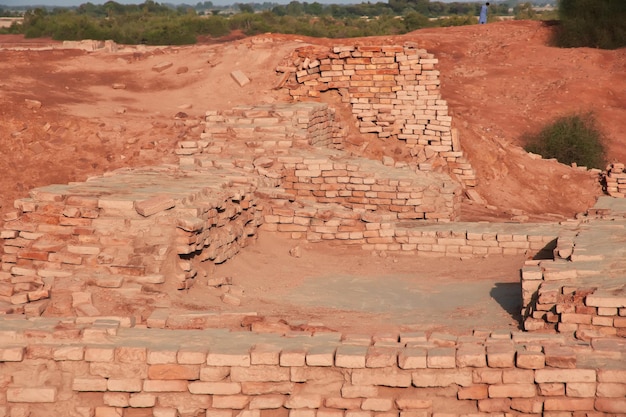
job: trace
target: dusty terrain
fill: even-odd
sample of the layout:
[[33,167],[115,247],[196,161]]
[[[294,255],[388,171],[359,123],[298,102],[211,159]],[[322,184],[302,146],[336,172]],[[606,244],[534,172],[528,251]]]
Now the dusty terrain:
[[[271,34],[225,42],[182,47],[124,48],[116,53],[61,49],[35,50],[53,42],[0,35],[0,150],[0,212],[11,210],[14,199],[28,196],[28,189],[46,184],[80,181],[116,168],[176,162],[173,150],[177,141],[200,135],[204,111],[226,109],[236,105],[289,100],[285,93],[273,88],[279,80],[275,68],[293,48],[306,44],[395,43],[414,42],[439,57],[443,98],[447,100],[466,155],[478,173],[478,191],[487,204],[465,203],[462,220],[521,221],[557,221],[585,211],[602,192],[595,173],[532,157],[521,149],[523,134],[537,129],[554,118],[574,112],[593,111],[607,137],[608,161],[626,161],[626,50],[560,49],[547,46],[551,28],[532,21],[514,21],[477,26],[420,30],[404,36],[342,40],[315,39]],[[264,236],[236,258],[207,272],[229,276],[245,291],[239,311],[266,311],[265,316],[290,317],[291,323],[312,323],[338,329],[377,330],[390,326],[396,329],[435,329],[452,326],[461,331],[474,326],[516,326],[514,287],[506,284],[517,282],[522,259],[504,258],[451,262],[445,271],[438,270],[442,262],[380,256],[321,245],[303,247],[301,258],[290,257],[286,251],[295,244]],[[327,304],[315,307],[309,304],[321,287],[306,287],[325,280],[340,293],[356,277],[363,277],[353,297],[360,293],[376,295],[380,288],[368,286],[367,282],[386,280],[401,293],[411,281],[417,293],[433,295],[461,282],[483,293],[469,305],[446,305],[426,296],[415,303],[428,308],[419,312],[411,306],[389,315],[394,306],[403,306],[403,298],[382,305],[333,304],[331,293],[319,296]],[[195,290],[174,296],[174,305],[221,310],[232,308],[219,303],[218,295]],[[361,137],[352,141],[372,140],[367,156],[398,155],[399,145]],[[240,88],[229,76],[239,68],[252,82]],[[174,63],[167,71],[157,72],[151,69],[162,62]],[[424,284],[437,274],[441,289]],[[340,105],[330,94],[322,99]],[[42,102],[40,108],[27,100]],[[15,50],[26,45],[32,50]],[[428,301],[437,307],[429,310]]]

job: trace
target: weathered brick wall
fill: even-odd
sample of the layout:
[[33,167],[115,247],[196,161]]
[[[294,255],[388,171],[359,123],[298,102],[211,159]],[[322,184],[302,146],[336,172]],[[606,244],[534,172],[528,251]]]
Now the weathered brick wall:
[[[0,275],[0,301],[5,302],[1,307],[17,313],[24,312],[25,304],[47,298],[52,287],[64,287],[63,282],[79,277],[98,286],[109,287],[140,286],[144,284],[162,284],[168,279],[180,288],[187,288],[197,273],[191,261],[195,259],[220,263],[233,256],[254,236],[262,218],[250,184],[232,182],[226,177],[217,178],[165,168],[152,167],[141,170],[121,170],[81,183],[43,187],[33,190],[30,198],[15,201],[16,210],[10,214],[0,235],[4,244]],[[46,307],[42,302],[37,309]]]
[[570,344],[561,336],[502,332],[476,332],[470,336],[414,333],[354,337],[330,333],[292,334],[288,337],[218,330],[176,330],[124,327],[112,322],[82,325],[67,319],[60,321],[38,319],[1,321],[0,358],[0,416],[143,416],[172,417],[181,416],[260,417],[265,413],[293,417],[394,416],[398,417],[526,415],[531,416],[623,416],[626,409],[626,373],[623,347],[612,340],[596,339],[589,344]]
[[279,153],[291,148],[299,148],[312,146],[342,148],[343,129],[334,123],[334,113],[326,104],[310,102],[288,104],[280,103],[268,105],[240,106],[224,111],[207,111],[205,128],[199,140],[179,142],[177,151],[182,165],[201,165],[205,159],[200,155],[245,155],[249,157],[254,154]]
[[303,47],[295,50],[277,70],[285,73],[283,85],[296,101],[319,96],[322,91],[339,90],[350,105],[361,132],[375,134],[384,139],[404,141],[418,162],[428,169],[443,164],[465,185],[474,186],[476,180],[474,171],[462,152],[458,138],[452,128],[452,118],[448,113],[447,102],[441,98],[439,72],[435,67],[437,60],[432,54],[411,44],[406,45],[370,46]]
[[609,222],[590,220],[575,230],[560,231],[553,259],[527,261],[522,270],[521,280],[523,301],[524,329],[531,331],[557,331],[585,340],[597,335],[626,337],[626,292],[624,268],[626,249],[623,244],[626,238],[626,221],[622,219]]

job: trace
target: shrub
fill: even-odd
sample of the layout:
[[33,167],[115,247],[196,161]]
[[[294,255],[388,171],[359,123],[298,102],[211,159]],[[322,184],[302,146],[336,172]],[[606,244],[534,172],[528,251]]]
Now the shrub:
[[622,0],[561,0],[559,4],[559,13],[560,23],[554,35],[553,41],[556,46],[563,47],[592,47],[604,49],[616,49],[626,46],[626,1]]
[[551,124],[543,128],[537,135],[525,135],[526,151],[541,155],[545,158],[555,158],[560,162],[566,164],[575,163],[580,166],[604,169],[605,162],[604,136],[597,126],[594,115],[590,113],[561,117]]

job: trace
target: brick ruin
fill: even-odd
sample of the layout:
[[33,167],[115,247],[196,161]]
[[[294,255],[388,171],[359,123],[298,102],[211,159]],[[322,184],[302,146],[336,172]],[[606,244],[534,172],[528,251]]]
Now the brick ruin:
[[[0,416],[74,416],[363,417],[508,416],[626,416],[626,301],[624,252],[625,200],[605,197],[582,218],[558,224],[466,223],[457,221],[463,191],[475,183],[470,164],[464,158],[441,95],[435,57],[411,45],[402,46],[299,48],[278,69],[295,102],[238,107],[223,112],[207,111],[205,131],[198,140],[178,143],[179,164],[114,171],[82,182],[36,188],[5,217],[0,274],[0,377]],[[190,318],[172,313],[159,302],[168,289],[193,286],[201,262],[225,263],[259,234],[271,232],[309,241],[335,240],[367,250],[408,253],[425,257],[476,257],[526,254],[528,260],[521,270],[524,332],[476,330],[469,336],[433,333],[359,335],[303,331],[284,335],[222,329],[223,316],[208,313]],[[327,89],[337,89],[351,109],[361,133],[404,142],[415,159],[409,162],[367,159],[344,151],[345,125],[338,122],[334,108],[314,100]],[[135,311],[127,316],[104,316],[96,307],[90,291],[94,286],[131,306],[143,299],[157,300],[150,311]],[[61,304],[75,313],[73,317],[44,317],[46,309]]]

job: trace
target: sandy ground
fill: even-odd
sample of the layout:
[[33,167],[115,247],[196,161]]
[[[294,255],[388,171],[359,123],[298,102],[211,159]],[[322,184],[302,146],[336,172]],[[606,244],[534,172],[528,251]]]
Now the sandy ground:
[[[523,135],[560,116],[578,112],[593,111],[607,137],[608,160],[626,162],[626,49],[604,51],[586,48],[560,49],[547,46],[551,28],[534,21],[512,21],[484,25],[420,30],[403,36],[344,40],[316,39],[270,34],[218,43],[180,47],[122,48],[117,53],[37,48],[54,43],[48,40],[27,40],[14,36],[0,36],[0,173],[0,214],[12,209],[14,199],[26,197],[31,187],[82,180],[120,167],[149,165],[177,161],[172,151],[179,140],[199,137],[204,111],[226,109],[241,104],[256,104],[287,100],[284,92],[273,89],[280,76],[273,70],[292,49],[307,44],[395,43],[414,42],[439,57],[443,97],[447,101],[465,153],[477,171],[478,191],[487,204],[464,203],[462,220],[520,221],[551,221],[570,218],[590,207],[602,191],[594,174],[550,161],[533,158],[522,150]],[[324,245],[303,246],[301,258],[289,257],[287,243],[262,235],[258,242],[232,260],[207,272],[231,277],[242,292],[240,310],[254,309],[267,319],[268,326],[281,326],[280,318],[288,317],[290,326],[306,323],[332,328],[364,331],[454,328],[461,332],[472,326],[515,327],[519,289],[515,288],[523,258],[492,257],[484,260],[447,262],[443,271],[440,262],[406,257],[387,257]],[[224,310],[224,304],[205,287],[173,295],[174,307]],[[397,155],[399,145],[365,137],[358,140],[371,140],[367,156]],[[230,77],[231,71],[242,70],[252,82],[241,88]],[[151,68],[167,61],[173,66],[159,73]],[[341,107],[336,98],[329,94],[321,99]],[[41,101],[41,107],[33,106],[28,100]],[[26,45],[30,50],[15,49]]]

